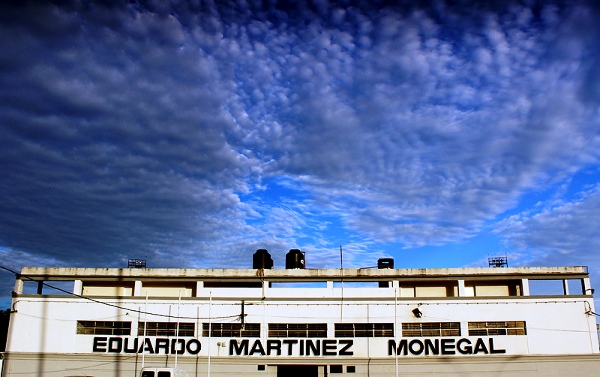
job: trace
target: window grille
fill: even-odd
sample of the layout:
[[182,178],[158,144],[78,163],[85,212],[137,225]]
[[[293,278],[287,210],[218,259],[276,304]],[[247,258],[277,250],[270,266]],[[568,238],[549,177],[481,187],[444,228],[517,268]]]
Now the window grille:
[[340,324],[335,324],[335,337],[394,337],[393,327],[393,323],[342,323]]
[[461,336],[460,323],[458,322],[428,322],[424,323],[402,323],[402,337],[427,337],[450,336]]
[[115,321],[77,321],[77,334],[98,335],[131,335],[131,322]]
[[527,335],[526,326],[526,321],[508,321],[504,322],[500,321],[501,322],[469,322],[468,325],[469,336],[484,336],[507,335]]
[[327,337],[327,323],[319,323],[299,324],[295,323],[291,324],[279,323],[269,324],[268,336],[278,338],[323,338]]
[[143,336],[175,336],[178,332],[177,336],[186,337],[193,337],[195,330],[195,324],[191,323],[163,322],[140,322],[138,326],[138,335]]
[[208,331],[209,327],[209,323],[203,323],[203,337],[241,337],[256,338],[260,337],[260,324],[256,323],[246,323],[242,325],[241,323],[211,323],[211,331],[210,336]]

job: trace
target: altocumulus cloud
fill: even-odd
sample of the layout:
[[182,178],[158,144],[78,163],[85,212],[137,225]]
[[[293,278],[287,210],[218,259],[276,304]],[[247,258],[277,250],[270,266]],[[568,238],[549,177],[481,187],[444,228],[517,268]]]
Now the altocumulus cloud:
[[[147,258],[153,266],[248,266],[247,260],[238,256],[260,247],[282,250],[299,245],[322,257],[317,264],[335,264],[335,244],[327,240],[332,228],[340,227],[351,244],[348,258],[358,264],[367,250],[381,251],[385,242],[408,247],[448,244],[500,227],[498,235],[520,249],[555,251],[558,246],[538,241],[551,233],[558,243],[562,234],[553,220],[568,212],[573,229],[599,207],[595,192],[535,214],[520,207],[525,193],[549,191],[581,170],[598,164],[600,95],[598,9],[586,2],[481,4],[464,2],[450,6],[441,1],[419,6],[406,2],[394,6],[375,1],[270,3],[258,6],[253,2],[5,2],[0,7],[0,139],[2,143],[0,193],[0,246],[15,262],[61,265],[122,266],[127,256]],[[592,250],[565,240],[583,259]],[[274,182],[285,194],[273,197]],[[509,211],[520,213],[517,227]]]

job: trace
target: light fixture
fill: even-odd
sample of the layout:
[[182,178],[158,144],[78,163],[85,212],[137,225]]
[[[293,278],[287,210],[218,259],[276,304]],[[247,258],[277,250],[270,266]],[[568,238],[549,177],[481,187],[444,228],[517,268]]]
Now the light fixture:
[[413,308],[412,312],[416,318],[421,318],[423,313],[422,313],[418,307],[414,309]]
[[587,294],[588,290],[592,296],[593,295],[595,291],[595,289],[591,288],[585,290],[585,294]]

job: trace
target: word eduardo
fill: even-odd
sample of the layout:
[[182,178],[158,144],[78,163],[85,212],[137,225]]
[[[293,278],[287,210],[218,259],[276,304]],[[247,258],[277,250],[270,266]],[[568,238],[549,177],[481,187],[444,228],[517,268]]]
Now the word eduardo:
[[474,345],[470,339],[464,338],[458,339],[446,338],[430,340],[432,339],[415,339],[411,340],[403,339],[397,343],[393,340],[388,340],[388,355],[414,355],[456,355],[457,353],[465,355],[486,354],[503,354],[507,351],[503,349],[495,349],[492,337],[487,340],[487,345],[482,338],[477,338]]
[[353,344],[353,340],[322,339],[286,339],[282,340],[276,339],[267,339],[265,345],[258,339],[254,340],[251,346],[249,339],[243,339],[239,340],[230,339],[229,346],[229,355],[232,356],[274,355],[281,356],[282,354],[288,356],[352,356],[354,352],[350,350]]
[[176,338],[172,339],[162,338],[157,338],[153,341],[149,338],[142,338],[141,340],[137,338],[105,337],[94,337],[92,350],[93,352],[122,353],[175,354],[185,354],[186,352],[192,355],[198,354],[201,349],[201,344],[199,340],[195,339],[182,339]]

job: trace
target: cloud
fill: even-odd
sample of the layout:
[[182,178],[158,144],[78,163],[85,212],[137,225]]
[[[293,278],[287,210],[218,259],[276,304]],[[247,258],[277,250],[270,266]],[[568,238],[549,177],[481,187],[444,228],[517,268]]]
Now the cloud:
[[[0,244],[7,249],[35,255],[51,264],[122,266],[126,256],[147,258],[152,266],[246,266],[239,256],[264,247],[281,252],[299,244],[318,256],[319,265],[336,265],[337,241],[326,240],[337,230],[355,245],[349,247],[349,263],[361,266],[367,253],[385,254],[383,243],[398,243],[405,247],[446,244],[474,236],[519,206],[524,194],[563,181],[586,166],[597,164],[599,148],[597,10],[582,2],[559,7],[546,3],[533,8],[521,4],[464,6],[358,3],[348,6],[324,2],[306,3],[297,11],[284,5],[163,3],[102,5],[97,3],[32,4],[2,4],[0,14],[0,101],[3,180],[0,187]],[[295,189],[280,197],[272,197],[274,186],[283,181]]]

